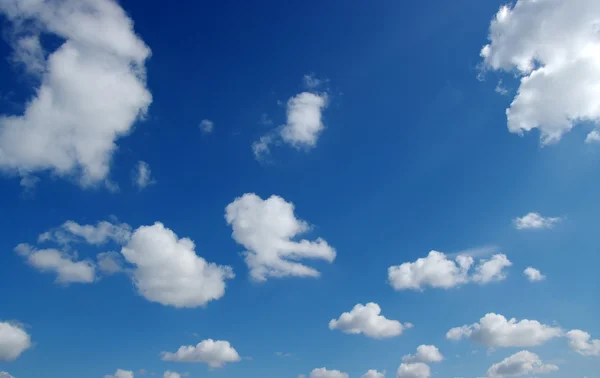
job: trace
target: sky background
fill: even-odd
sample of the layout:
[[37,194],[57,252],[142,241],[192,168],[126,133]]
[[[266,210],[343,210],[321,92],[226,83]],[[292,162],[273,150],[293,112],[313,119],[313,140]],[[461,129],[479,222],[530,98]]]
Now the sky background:
[[[518,77],[490,70],[478,81],[481,48],[488,43],[490,21],[503,3],[495,0],[446,2],[340,1],[188,2],[166,7],[164,2],[121,0],[120,4],[134,23],[134,30],[153,52],[146,63],[147,87],[153,97],[146,119],[137,122],[129,135],[118,139],[108,176],[120,189],[113,193],[102,185],[83,189],[75,178],[46,171],[34,172],[40,180],[33,190],[25,190],[16,172],[0,169],[0,321],[18,321],[30,333],[33,346],[14,361],[0,361],[0,369],[18,378],[65,378],[102,377],[119,369],[154,372],[161,377],[165,370],[189,372],[190,377],[296,377],[321,367],[340,370],[356,378],[373,368],[393,377],[403,357],[421,344],[435,344],[446,359],[430,364],[433,377],[483,377],[490,366],[525,348],[561,369],[548,375],[553,378],[600,377],[600,358],[577,354],[562,337],[532,348],[510,347],[491,350],[468,340],[446,340],[448,329],[476,322],[489,312],[587,332],[600,338],[598,226],[600,147],[583,142],[592,126],[579,124],[554,144],[542,145],[537,129],[521,136],[508,132],[506,113],[518,89]],[[103,278],[92,284],[55,284],[56,274],[38,272],[12,250],[20,243],[35,244],[39,234],[71,220],[86,225],[113,218],[137,228],[159,221],[179,235],[194,240],[197,254],[208,261],[231,266],[237,277],[228,281],[224,296],[198,308],[177,308],[150,302],[138,294],[125,273]],[[275,194],[294,204],[296,216],[314,226],[304,237],[311,240],[321,237],[338,252],[334,263],[306,261],[321,272],[320,278],[276,278],[254,283],[225,218],[225,207],[244,193],[255,193],[263,199]],[[388,283],[387,267],[415,261],[434,250],[449,254],[485,247],[507,255],[512,263],[505,280],[484,285],[468,284],[448,289],[427,288],[423,291],[395,291]],[[256,160],[251,144],[286,121],[285,101],[303,91],[303,77],[309,73],[324,81],[330,104],[323,111],[324,128],[314,149],[296,149],[284,144],[272,146],[268,159]],[[330,330],[329,321],[366,302],[377,302],[387,318],[415,324],[398,337],[377,339]],[[12,47],[5,36],[0,53],[0,115],[21,114],[39,84],[10,61]],[[243,359],[214,370],[201,363],[161,362],[160,354],[210,338],[229,341]],[[517,230],[512,220],[531,212],[562,219],[553,229]],[[138,161],[148,162],[155,183],[141,190],[132,184],[131,173]],[[533,284],[521,272],[532,265],[548,277]],[[93,257],[99,250],[85,245],[76,247],[80,258]],[[215,122],[211,133],[203,133],[198,124],[205,118]],[[61,43],[48,37],[44,47],[50,52]],[[494,91],[501,77],[508,95]],[[107,244],[100,249],[119,251],[117,244]]]

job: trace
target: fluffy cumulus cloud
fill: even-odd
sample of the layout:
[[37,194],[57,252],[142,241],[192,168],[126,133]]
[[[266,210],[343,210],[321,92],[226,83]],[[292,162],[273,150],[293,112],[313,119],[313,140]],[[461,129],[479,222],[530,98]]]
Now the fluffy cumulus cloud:
[[376,371],[378,370],[371,369],[361,376],[361,378],[385,378],[385,371],[381,372]]
[[[25,65],[28,71],[38,75],[39,85],[22,114],[0,116],[0,170],[21,175],[39,171],[49,171],[60,176],[75,176],[84,187],[102,182],[108,178],[112,156],[118,139],[130,133],[136,120],[144,116],[152,100],[152,96],[146,86],[145,62],[151,51],[133,29],[133,23],[116,1],[107,0],[67,0],[34,1],[6,0],[0,2],[0,11],[12,23],[11,42],[15,49],[15,59]],[[64,41],[55,51],[48,52],[47,58],[39,37],[45,33],[53,35]]]
[[439,350],[436,346],[432,345],[421,345],[417,347],[417,351],[415,355],[411,355],[411,354],[404,356],[402,360],[405,362],[421,362],[425,363],[434,362],[439,362],[443,360],[443,357]]
[[397,370],[396,374],[396,378],[429,378],[431,374],[431,369],[427,364],[420,362],[413,363],[402,363]]
[[569,343],[569,347],[576,352],[585,356],[596,356],[600,357],[600,340],[596,339],[592,340],[591,335],[586,332],[579,330],[570,330],[566,335]]
[[444,253],[431,250],[427,257],[418,259],[414,262],[406,262],[397,266],[388,267],[388,281],[395,290],[422,290],[426,287],[449,289],[470,282],[482,284],[505,279],[504,269],[512,265],[506,256],[498,253],[488,260],[484,259],[480,260],[473,273],[469,273],[474,263],[473,257],[466,255],[459,255],[453,260],[449,259]]
[[212,368],[217,368],[221,367],[226,363],[237,362],[241,360],[241,358],[236,350],[232,347],[228,341],[223,341],[207,339],[194,346],[181,346],[175,353],[167,352],[162,352],[162,358],[164,361],[185,362],[202,363],[206,363]]
[[23,243],[15,247],[15,252],[25,258],[28,264],[40,271],[45,272],[51,272],[57,275],[56,282],[61,284],[78,283],[90,283],[94,282],[96,276],[94,263],[87,260],[76,261],[76,257],[65,252],[54,249],[37,249],[28,244]]
[[504,316],[493,313],[488,313],[476,323],[453,328],[447,332],[446,339],[457,340],[465,338],[469,339],[474,342],[491,348],[504,347],[528,347],[540,345],[553,338],[562,336],[563,332],[560,328],[542,324],[535,320],[529,320],[525,319],[518,321],[514,318],[507,320]]
[[515,218],[513,221],[515,226],[518,230],[537,229],[550,229],[554,227],[558,222],[562,219],[558,217],[544,217],[540,214],[535,212],[531,212],[522,217]]
[[350,376],[346,373],[338,370],[329,370],[324,367],[322,368],[317,368],[312,370],[309,376],[309,378],[347,378]]
[[16,359],[25,351],[31,347],[31,336],[19,325],[7,322],[0,322],[0,361],[12,361]]
[[133,371],[130,371],[119,369],[112,375],[105,375],[105,377],[103,378],[134,378],[134,374]]
[[507,111],[508,129],[514,133],[523,133],[537,128],[540,132],[542,143],[556,142],[578,122],[600,123],[600,107],[597,100],[600,96],[600,40],[598,32],[598,20],[600,16],[600,2],[593,0],[549,0],[539,1],[519,0],[513,5],[502,6],[490,24],[489,43],[480,51],[485,69],[509,71],[521,77],[519,90]]
[[412,325],[403,324],[396,320],[390,320],[381,315],[381,309],[379,305],[375,303],[367,303],[366,305],[358,304],[349,312],[345,312],[337,319],[332,319],[329,323],[329,329],[334,330],[336,329],[349,334],[363,334],[372,338],[387,338],[401,335],[404,329]]
[[225,294],[226,280],[234,277],[232,270],[229,266],[221,266],[208,262],[200,256],[196,255],[194,242],[188,238],[180,238],[171,230],[158,222],[151,226],[142,226],[134,231],[128,243],[122,249],[122,254],[127,262],[133,265],[132,276],[134,284],[140,295],[152,302],[178,307],[196,307],[205,305],[209,301],[221,298]]
[[111,241],[122,244],[128,241],[131,235],[131,227],[125,223],[113,223],[106,221],[99,222],[95,225],[81,225],[73,221],[66,221],[63,225],[56,229],[45,232],[38,237],[38,242],[42,243],[50,241],[65,245],[78,242],[83,242],[94,245],[101,245]]
[[245,194],[236,199],[226,207],[225,216],[227,222],[233,229],[232,238],[247,249],[244,253],[246,263],[250,270],[251,278],[258,281],[264,281],[269,277],[283,277],[287,276],[306,277],[316,277],[321,274],[315,269],[303,264],[297,261],[303,259],[320,259],[329,262],[334,262],[336,251],[323,238],[318,238],[314,241],[305,240],[293,241],[294,238],[310,229],[309,224],[294,215],[294,205],[280,197],[274,195],[265,200],[254,194]]
[[539,270],[532,267],[527,267],[524,271],[523,273],[527,278],[530,282],[536,282],[544,280],[546,276],[542,274]]
[[151,170],[149,164],[143,161],[138,161],[134,168],[132,172],[132,179],[134,186],[141,190],[152,184],[156,183],[156,181],[152,176]]
[[543,363],[539,356],[534,353],[527,351],[520,351],[498,363],[492,365],[488,370],[486,374],[487,378],[495,378],[512,377],[539,374],[547,374],[559,370],[558,366],[550,364]]

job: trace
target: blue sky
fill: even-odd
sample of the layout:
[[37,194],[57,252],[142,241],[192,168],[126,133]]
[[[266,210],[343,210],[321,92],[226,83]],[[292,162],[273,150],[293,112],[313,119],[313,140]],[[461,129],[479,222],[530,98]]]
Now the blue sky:
[[192,2],[169,7],[158,1],[65,0],[33,1],[4,0],[0,2],[3,37],[0,53],[0,238],[0,371],[13,378],[158,377],[237,377],[379,378],[478,377],[543,376],[600,378],[600,313],[597,238],[599,144],[600,44],[597,29],[600,7],[592,0],[520,0],[505,9],[501,1],[436,1],[426,4],[387,1],[267,2],[255,7],[234,2]]

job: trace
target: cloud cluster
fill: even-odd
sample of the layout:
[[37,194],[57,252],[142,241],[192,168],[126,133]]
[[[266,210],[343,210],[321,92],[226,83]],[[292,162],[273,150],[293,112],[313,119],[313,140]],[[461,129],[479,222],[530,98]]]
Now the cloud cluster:
[[264,281],[269,277],[284,277],[288,276],[305,277],[316,277],[321,274],[315,269],[298,262],[302,259],[320,259],[332,263],[337,253],[324,239],[318,238],[314,241],[305,240],[293,241],[294,238],[310,229],[309,224],[294,215],[294,205],[280,197],[274,195],[265,200],[252,193],[248,193],[236,199],[226,207],[225,216],[227,222],[233,229],[232,238],[247,249],[244,253],[246,263],[250,271],[251,278],[258,281]]
[[162,352],[162,359],[165,361],[203,363],[205,363],[212,368],[217,368],[221,367],[226,363],[237,362],[241,360],[241,358],[236,350],[232,347],[228,341],[224,341],[207,339],[194,346],[181,346],[175,353],[167,352]]
[[415,355],[410,354],[403,356],[401,365],[399,367],[396,374],[396,378],[429,378],[431,374],[431,370],[427,363],[436,362],[440,362],[444,359],[438,348],[433,345],[421,345],[417,347],[417,351]]
[[414,262],[406,262],[397,266],[388,267],[388,281],[395,290],[422,290],[426,287],[449,289],[470,282],[484,284],[505,279],[504,269],[513,265],[504,254],[495,254],[489,259],[481,259],[471,275],[470,270],[474,263],[473,257],[466,255],[459,255],[453,260],[449,259],[444,253],[431,250],[427,257],[418,259]]
[[[115,1],[105,0],[26,1],[8,0],[0,2],[0,11],[13,25],[12,42],[15,52],[14,59],[23,64],[30,73],[36,74],[40,84],[35,95],[27,104],[23,115],[0,115],[0,170],[24,175],[39,171],[49,171],[60,176],[75,176],[82,186],[94,185],[106,179],[109,173],[112,154],[117,149],[116,141],[131,132],[135,122],[145,115],[153,98],[146,86],[145,62],[151,51],[134,31],[132,21]],[[59,48],[46,55],[39,37],[45,32],[65,41]]]
[[486,374],[487,378],[497,378],[521,376],[525,375],[544,374],[550,373],[559,370],[558,366],[551,364],[544,364],[537,354],[527,351],[521,351],[514,354],[500,362],[492,365],[488,370]]
[[396,320],[390,320],[381,315],[381,309],[379,305],[371,302],[365,305],[359,304],[355,305],[353,309],[349,312],[345,312],[337,319],[332,319],[329,323],[329,329],[334,330],[336,329],[349,334],[363,334],[369,337],[378,339],[383,338],[387,338],[401,335],[404,329],[413,326],[410,324],[403,324]]
[[507,320],[504,316],[493,313],[488,313],[476,323],[450,329],[446,334],[446,338],[452,340],[459,340],[465,338],[477,343],[491,348],[504,347],[528,347],[540,345],[553,338],[564,336],[561,328],[542,324],[538,321],[525,319],[518,321],[514,318]]
[[537,229],[550,229],[554,227],[557,223],[561,221],[561,218],[557,217],[544,217],[540,214],[535,212],[531,212],[522,217],[515,218],[513,222],[515,226],[518,230]]
[[600,40],[598,36],[598,20],[600,16],[600,2],[587,0],[554,0],[536,1],[518,0],[513,6],[503,5],[490,24],[489,43],[481,49],[484,69],[508,71],[521,77],[519,89],[510,106],[506,111],[509,131],[520,134],[538,128],[543,144],[557,141],[576,124],[582,122],[600,123],[600,107],[596,104],[600,94]]
[[580,354],[586,356],[600,356],[600,340],[596,339],[592,340],[590,334],[586,332],[579,330],[570,330],[566,335],[570,348]]
[[101,245],[112,241],[121,244],[129,240],[131,233],[131,227],[125,223],[113,223],[106,221],[99,222],[95,225],[81,225],[76,222],[68,220],[58,228],[42,233],[38,238],[39,243],[51,241],[63,245],[82,242],[93,245]]
[[338,370],[329,370],[324,367],[320,368],[317,368],[312,370],[309,375],[310,378],[347,378],[350,376],[346,373],[342,372]]
[[25,351],[31,347],[31,336],[19,325],[7,322],[0,322],[0,361],[12,361],[16,359]]

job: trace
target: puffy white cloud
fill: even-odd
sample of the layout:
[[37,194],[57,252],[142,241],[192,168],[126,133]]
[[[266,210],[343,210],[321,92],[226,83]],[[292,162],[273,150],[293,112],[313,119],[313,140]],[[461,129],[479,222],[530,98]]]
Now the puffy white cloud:
[[24,257],[29,265],[43,272],[52,272],[57,274],[56,282],[64,284],[75,283],[91,283],[95,281],[95,265],[90,261],[85,260],[81,261],[75,261],[75,257],[55,249],[44,249],[38,250],[28,244],[23,243],[15,247],[15,252]]
[[544,374],[559,370],[558,366],[550,364],[544,364],[537,354],[527,351],[520,351],[498,363],[492,365],[488,370],[486,374],[487,378],[498,378],[537,374]]
[[320,95],[307,92],[303,92],[290,99],[287,104],[287,123],[281,130],[281,136],[283,141],[297,148],[310,148],[315,146],[319,136],[324,127],[322,120],[322,111],[327,105],[327,94]]
[[202,132],[206,134],[210,133],[213,131],[214,127],[214,122],[210,120],[206,119],[205,119],[201,121],[199,126]]
[[[27,24],[29,33],[14,33],[16,53],[31,71],[39,73],[39,86],[22,115],[0,116],[0,169],[22,175],[38,171],[49,171],[60,176],[76,176],[83,187],[105,181],[108,175],[112,156],[118,139],[131,133],[134,123],[145,114],[153,98],[146,87],[145,62],[151,51],[133,30],[133,23],[116,1],[107,0],[37,1],[5,0],[0,3],[0,10],[13,24],[16,30]],[[44,60],[37,35],[48,32],[65,42]]]
[[540,213],[532,212],[524,216],[519,218],[515,218],[514,221],[515,227],[520,230],[529,229],[548,229],[553,228],[555,224],[559,222],[562,219],[558,217],[544,217],[539,214]]
[[112,375],[105,375],[105,377],[103,378],[134,378],[134,374],[133,371],[128,371],[120,369],[116,369],[118,370]]
[[134,168],[132,172],[132,176],[133,184],[140,190],[141,190],[152,184],[156,183],[156,181],[152,176],[151,170],[149,164],[143,161],[138,161]]
[[106,275],[111,275],[120,272],[124,270],[123,264],[124,264],[122,255],[116,252],[104,252],[100,253],[96,256],[97,260],[97,266],[100,271]]
[[0,322],[0,361],[12,361],[19,357],[22,353],[31,347],[31,336],[19,325],[7,322]]
[[431,374],[431,369],[427,364],[420,362],[414,363],[402,363],[399,367],[396,374],[396,378],[429,378]]
[[206,363],[212,368],[217,368],[221,367],[226,363],[241,361],[241,358],[236,350],[232,347],[228,341],[215,341],[211,339],[207,339],[194,346],[181,346],[175,353],[167,352],[162,352],[162,359],[166,361],[185,362]]
[[347,378],[350,376],[346,373],[342,372],[338,370],[329,370],[323,367],[324,368],[317,368],[312,370],[309,376],[311,378]]
[[544,275],[538,270],[532,267],[527,267],[524,271],[523,273],[527,278],[530,282],[535,282],[544,280],[547,277]]
[[458,255],[454,260],[449,259],[444,253],[431,250],[427,257],[418,259],[414,262],[406,262],[397,266],[388,267],[388,281],[395,290],[422,290],[426,287],[441,288],[447,289],[471,282],[482,284],[505,279],[504,268],[512,265],[504,254],[496,254],[489,260],[481,259],[473,275],[468,274],[474,263],[473,257],[463,254]]
[[594,130],[590,132],[589,132],[587,136],[586,135],[585,143],[589,144],[596,143],[600,142],[600,133],[598,130]]
[[594,0],[553,0],[537,1],[519,0],[512,6],[502,6],[490,24],[489,43],[481,51],[484,69],[509,71],[521,77],[520,87],[510,106],[506,111],[509,131],[518,134],[537,128],[540,132],[542,143],[556,142],[578,122],[600,122],[600,107],[597,100],[600,96],[600,39],[598,35],[598,20],[600,16],[600,3]]
[[318,238],[314,241],[305,240],[293,241],[292,239],[310,229],[308,223],[297,218],[294,213],[294,205],[280,197],[274,195],[265,200],[254,194],[247,193],[236,199],[226,207],[225,216],[227,222],[233,229],[232,238],[247,249],[244,253],[246,263],[250,270],[251,278],[258,281],[264,281],[269,277],[283,277],[288,276],[307,277],[318,277],[320,272],[297,261],[303,259],[320,259],[332,263],[337,253],[324,239]]
[[405,362],[421,362],[425,363],[432,362],[439,362],[443,360],[443,357],[439,350],[436,346],[432,345],[421,345],[417,347],[417,351],[416,355],[406,355],[401,359]]
[[518,321],[514,318],[507,320],[504,316],[493,313],[489,313],[480,319],[479,323],[453,328],[447,332],[446,338],[453,340],[458,340],[465,338],[491,348],[500,347],[527,347],[540,345],[553,338],[563,336],[563,331],[558,327],[554,327],[542,324],[535,320],[529,320],[525,319]]
[[403,330],[411,326],[410,324],[403,324],[396,320],[390,320],[381,315],[381,309],[379,305],[371,302],[365,305],[359,304],[355,305],[353,309],[349,312],[345,312],[337,319],[332,319],[329,323],[329,329],[333,330],[337,329],[345,333],[352,334],[363,334],[372,338],[385,338],[397,336],[402,334]]
[[569,347],[576,352],[585,356],[600,356],[600,340],[598,339],[591,340],[591,335],[586,332],[579,330],[570,330],[566,335],[569,342]]
[[98,222],[96,225],[81,225],[73,221],[67,221],[60,227],[54,230],[48,231],[42,234],[38,238],[38,242],[52,241],[61,244],[66,245],[75,242],[79,242],[83,241],[89,244],[96,245],[100,245],[112,241],[122,244],[128,241],[131,235],[131,227],[125,223],[112,223],[105,221]]
[[225,281],[234,277],[232,270],[229,266],[221,266],[207,261],[195,253],[193,241],[188,238],[179,238],[172,230],[165,228],[162,223],[157,222],[151,226],[142,226],[135,230],[127,245],[123,247],[121,252],[127,261],[135,266],[132,271],[133,282],[139,293],[150,301],[177,307],[192,307],[203,306],[209,301],[221,298],[224,294],[226,285]]
[[376,371],[378,370],[371,369],[361,376],[361,378],[384,378],[385,376],[385,371],[381,372]]
[[165,371],[163,375],[163,378],[181,378],[181,375],[179,373],[170,371]]

